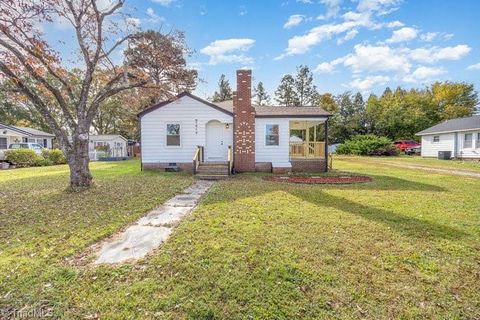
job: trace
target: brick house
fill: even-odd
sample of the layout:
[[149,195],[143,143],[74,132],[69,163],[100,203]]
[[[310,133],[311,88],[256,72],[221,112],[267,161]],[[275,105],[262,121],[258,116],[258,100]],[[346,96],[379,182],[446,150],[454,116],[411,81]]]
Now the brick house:
[[294,171],[326,171],[328,155],[327,141],[329,113],[318,107],[306,106],[293,107],[277,106],[253,106],[251,99],[251,70],[238,70],[236,74],[237,78],[237,90],[232,101],[213,103],[185,92],[171,100],[163,102],[148,108],[138,115],[141,126],[141,157],[143,169],[157,169],[178,168],[182,170],[191,170],[195,173],[215,172],[214,168],[208,168],[209,163],[213,166],[229,165],[227,171],[245,172],[264,171],[276,173]]

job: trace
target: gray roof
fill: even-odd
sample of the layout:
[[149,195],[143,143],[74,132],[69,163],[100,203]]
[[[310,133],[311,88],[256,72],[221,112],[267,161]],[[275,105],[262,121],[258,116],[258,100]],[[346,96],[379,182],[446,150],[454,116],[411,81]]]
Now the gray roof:
[[25,127],[14,126],[6,125],[0,123],[0,128],[3,128],[12,130],[20,133],[21,134],[28,136],[32,136],[49,137],[55,137],[55,135],[39,130],[31,128]]
[[[258,106],[253,105],[256,113],[256,117],[326,117],[332,115],[319,107],[311,106],[286,107],[286,106]],[[220,102],[215,102],[214,104],[223,109],[233,114],[233,101],[231,100]]]
[[445,121],[422,131],[417,133],[417,135],[426,135],[440,133],[444,133],[462,131],[480,129],[480,115],[470,117],[462,118],[458,118],[450,120]]
[[51,137],[55,137],[55,135],[39,130],[31,128],[25,127],[11,126],[22,131],[26,132],[31,135],[34,136]]

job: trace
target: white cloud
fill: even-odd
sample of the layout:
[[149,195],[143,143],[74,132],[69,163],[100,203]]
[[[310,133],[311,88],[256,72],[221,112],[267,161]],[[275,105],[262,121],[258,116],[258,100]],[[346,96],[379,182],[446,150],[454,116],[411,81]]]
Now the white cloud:
[[333,72],[335,68],[333,64],[328,62],[321,62],[314,70],[314,72],[323,73],[331,73]]
[[154,8],[149,7],[146,11],[146,15],[149,17],[148,21],[152,23],[155,23],[160,22],[165,20],[164,18],[157,15],[153,9]]
[[439,34],[438,32],[429,32],[421,34],[420,39],[424,41],[429,42],[433,41]]
[[394,21],[390,22],[389,22],[384,25],[388,28],[392,28],[403,27],[404,25],[405,24],[397,20]]
[[467,67],[467,70],[480,70],[480,62],[475,64],[474,64]]
[[372,87],[376,85],[383,85],[387,83],[390,79],[389,77],[385,76],[376,75],[374,76],[367,76],[367,77],[363,79],[357,78],[350,82],[350,86],[351,86],[362,91],[366,91],[370,89]]
[[167,7],[169,6],[177,0],[151,0],[155,3],[157,3],[163,6]]
[[126,23],[131,26],[136,27],[140,26],[141,22],[141,20],[137,18],[131,17],[129,17],[125,19]]
[[380,15],[385,15],[398,9],[398,5],[403,1],[401,0],[359,0],[358,3],[357,10],[361,12],[375,12]]
[[359,44],[354,47],[355,52],[345,57],[344,65],[352,68],[354,73],[377,71],[390,71],[409,72],[411,65],[406,57],[398,54],[395,50],[387,46],[377,46],[363,45]]
[[412,60],[424,63],[433,63],[437,62],[441,60],[458,60],[466,56],[472,49],[467,45],[463,44],[452,47],[433,47],[425,48],[409,49],[405,49],[401,50],[402,53],[406,53]]
[[414,28],[408,27],[403,27],[403,28],[393,31],[392,37],[386,40],[387,43],[395,43],[407,41],[412,40],[416,38],[418,34],[418,30]]
[[446,73],[446,70],[440,67],[441,68],[439,68],[420,66],[412,73],[408,75],[403,78],[403,81],[411,83],[416,83],[429,81],[433,80],[440,75]]
[[340,7],[342,0],[320,0],[319,2],[327,7],[327,11],[326,14],[318,16],[317,18],[320,19],[328,19],[337,16],[340,10]]
[[200,52],[210,57],[209,64],[214,65],[221,63],[230,63],[253,64],[253,58],[247,56],[243,53],[247,51],[254,45],[255,41],[256,40],[250,39],[243,38],[245,39],[233,39],[217,40],[211,43],[206,47],[200,50]]
[[351,40],[356,37],[357,34],[359,33],[357,29],[353,29],[349,31],[348,31],[344,37],[340,39],[337,40],[337,44],[341,44],[347,41]]
[[304,15],[296,14],[295,15],[291,15],[287,21],[284,25],[283,28],[288,29],[298,25],[303,21],[304,21],[305,17]]
[[296,0],[297,2],[307,4],[312,4],[313,3],[312,0]]

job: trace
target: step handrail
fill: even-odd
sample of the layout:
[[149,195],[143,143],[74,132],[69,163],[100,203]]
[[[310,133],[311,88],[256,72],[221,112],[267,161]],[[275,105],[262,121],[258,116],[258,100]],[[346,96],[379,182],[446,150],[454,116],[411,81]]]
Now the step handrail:
[[228,147],[227,162],[228,160],[228,174],[231,175],[233,167],[233,156],[232,147],[230,144]]
[[197,148],[194,154],[193,159],[192,167],[193,169],[193,174],[196,174],[198,170],[198,168],[201,162],[203,162],[203,146],[197,146]]

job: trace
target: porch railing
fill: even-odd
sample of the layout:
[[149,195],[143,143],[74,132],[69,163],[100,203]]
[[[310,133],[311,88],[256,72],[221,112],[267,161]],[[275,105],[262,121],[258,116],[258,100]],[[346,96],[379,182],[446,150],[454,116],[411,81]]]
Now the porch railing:
[[297,158],[306,159],[310,158],[314,159],[317,158],[325,158],[325,142],[290,142],[289,152],[290,158]]
[[199,165],[204,161],[204,147],[202,146],[197,146],[197,148],[194,154],[193,159],[192,167],[193,169],[193,174],[196,174],[198,170]]

